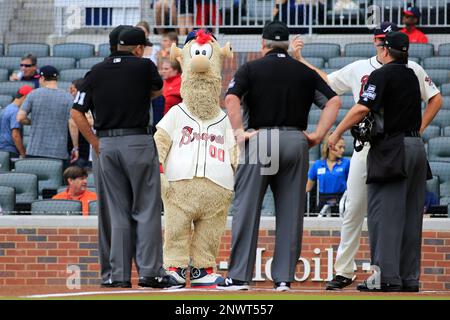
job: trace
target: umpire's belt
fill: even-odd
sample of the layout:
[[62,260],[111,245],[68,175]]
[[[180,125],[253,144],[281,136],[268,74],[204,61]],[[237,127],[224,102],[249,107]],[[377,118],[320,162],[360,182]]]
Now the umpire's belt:
[[131,128],[117,129],[99,130],[97,131],[97,135],[99,138],[106,137],[126,136],[131,135],[148,135],[152,133],[152,132],[151,128],[147,127],[143,127],[141,128]]
[[[412,131],[405,131],[404,134],[405,137],[421,137],[420,132],[418,131],[414,130]],[[375,136],[379,138],[383,138],[390,135],[388,134],[378,134]]]
[[303,131],[300,127],[290,126],[277,126],[269,127],[263,126],[265,127],[260,127],[257,129],[272,129],[272,130],[276,129],[282,131]]

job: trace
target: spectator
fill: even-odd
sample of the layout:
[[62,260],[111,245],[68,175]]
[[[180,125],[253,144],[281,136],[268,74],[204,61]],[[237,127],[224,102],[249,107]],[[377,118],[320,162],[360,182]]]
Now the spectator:
[[75,200],[79,200],[82,204],[82,212],[85,217],[89,214],[89,202],[97,200],[97,196],[95,192],[89,191],[87,188],[87,183],[88,173],[86,169],[75,166],[70,166],[64,171],[63,175],[64,183],[68,186],[66,190],[55,195],[52,199]]
[[39,88],[39,80],[40,76],[37,67],[37,59],[33,54],[28,54],[21,58],[20,71],[17,73],[13,73],[10,77],[10,81],[28,81],[32,82],[35,88]]
[[[196,26],[201,27],[217,25],[222,25],[222,19],[221,15],[217,11],[217,0],[196,0],[197,8],[196,22]],[[217,13],[218,15],[218,22],[217,19]]]
[[[145,47],[143,58],[147,58],[152,60],[156,65],[157,63],[157,53],[159,52],[160,48],[159,46],[155,46],[149,41],[151,45]],[[150,35],[150,28],[149,24],[145,21],[141,21],[135,26],[137,27],[144,31],[146,38],[148,39]]]
[[176,105],[182,101],[180,93],[181,83],[181,67],[178,61],[174,61],[172,62],[166,59],[162,63],[161,76],[164,81],[163,92],[164,100],[165,98],[164,114],[166,114],[172,106]]
[[[88,142],[80,132],[74,121],[70,117],[69,122],[69,133],[68,150],[71,155],[71,160],[70,164],[73,165],[85,168],[91,168],[92,164],[90,155],[92,150],[90,145]],[[69,93],[75,98],[82,84],[83,79],[74,80],[69,88]],[[90,125],[93,126],[93,118],[90,110],[86,115]]]
[[329,149],[328,142],[329,133],[325,138],[322,147],[322,159],[317,160],[309,170],[306,191],[307,192],[311,191],[316,181],[319,180],[319,211],[326,204],[333,205],[337,205],[340,199],[347,188],[346,184],[350,165],[350,160],[342,157],[345,150],[345,142],[342,138],[336,145],[337,152]]
[[164,28],[160,26],[171,25],[172,27],[177,25],[177,12],[175,0],[158,0],[154,5],[155,10],[156,30],[158,34],[165,32]]
[[351,0],[339,0],[335,3],[334,8],[335,11],[346,10],[352,10],[359,9],[359,5],[353,1]]
[[423,32],[416,28],[417,23],[418,24],[421,14],[419,9],[415,7],[409,7],[403,11],[403,17],[402,22],[405,26],[405,28],[401,29],[401,32],[405,33],[409,38],[410,43],[428,43],[428,40],[426,36]]
[[310,5],[312,5],[313,19],[317,16],[319,20],[323,20],[323,13],[324,7],[323,0],[275,0],[275,6],[273,10],[273,20],[279,20],[284,22],[287,24],[297,25],[301,25],[308,22]]
[[170,56],[170,50],[173,42],[174,43],[178,46],[178,36],[175,32],[172,31],[165,33],[162,35],[161,42],[161,48],[157,55],[157,62],[156,64],[158,68],[158,69],[160,73],[161,64],[163,59],[168,59]]
[[13,102],[5,108],[1,115],[0,130],[0,150],[9,152],[10,158],[25,158],[25,148],[23,144],[23,127],[16,119],[19,109],[25,100],[27,95],[33,90],[33,87],[24,84],[18,91]]
[[[30,133],[30,140],[27,146],[26,153],[27,157],[35,157],[57,159],[62,159],[66,168],[68,160],[67,145],[67,141],[68,123],[70,114],[70,110],[73,104],[73,97],[67,92],[57,88],[58,71],[52,66],[43,66],[40,71],[40,88],[32,91],[27,97],[17,115],[17,121],[24,125],[31,124]],[[31,118],[27,117],[31,112]]]
[[426,191],[425,197],[425,201],[423,214],[427,214],[431,206],[435,206],[439,205],[439,200],[437,196],[434,192]]
[[178,0],[178,18],[179,34],[181,35],[185,35],[189,33],[189,32],[193,30],[192,26],[193,26],[194,5],[194,1],[192,0]]

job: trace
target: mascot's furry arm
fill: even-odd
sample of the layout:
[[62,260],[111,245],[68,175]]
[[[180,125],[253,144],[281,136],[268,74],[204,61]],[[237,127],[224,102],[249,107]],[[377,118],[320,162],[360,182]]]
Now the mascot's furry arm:
[[164,130],[160,128],[158,128],[154,136],[154,139],[157,147],[159,158],[159,160],[160,164],[164,165],[168,154],[172,145],[172,141],[168,133]]

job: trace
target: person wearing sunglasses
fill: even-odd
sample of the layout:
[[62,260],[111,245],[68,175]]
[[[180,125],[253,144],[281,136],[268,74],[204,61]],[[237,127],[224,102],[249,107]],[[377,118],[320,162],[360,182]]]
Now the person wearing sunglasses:
[[23,56],[20,63],[20,71],[11,75],[10,81],[28,81],[33,83],[34,88],[39,88],[39,81],[40,75],[38,71],[37,64],[37,59],[33,54],[28,54]]

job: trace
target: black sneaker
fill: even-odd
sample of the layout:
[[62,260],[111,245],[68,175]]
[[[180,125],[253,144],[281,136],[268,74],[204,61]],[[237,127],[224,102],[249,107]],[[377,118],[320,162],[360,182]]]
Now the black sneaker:
[[364,282],[360,284],[357,286],[357,290],[361,291],[362,292],[402,292],[402,287],[401,285],[389,284],[384,284],[382,283],[379,288],[369,288],[369,287],[366,280]]
[[236,291],[237,290],[248,290],[249,288],[249,283],[244,281],[237,280],[227,277],[221,282],[217,284],[217,289],[222,290]]
[[275,291],[280,292],[290,291],[291,282],[276,282],[274,286]]
[[112,279],[109,279],[109,280],[102,282],[101,285],[102,288],[132,288],[132,286],[131,282],[127,281],[123,282],[117,281],[112,281]]
[[169,288],[173,289],[180,288],[184,287],[184,285],[178,283],[176,279],[173,277],[169,275],[164,275],[166,276],[158,277],[140,277],[139,280],[138,285],[141,287],[148,287],[162,289]]
[[419,292],[420,290],[419,291],[419,286],[403,286],[401,291],[404,292]]
[[347,278],[340,275],[336,275],[331,281],[327,282],[326,289],[327,290],[335,290],[342,289],[352,284],[355,278],[355,276],[352,278]]

